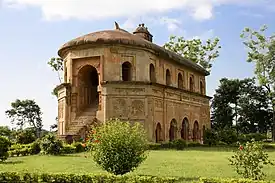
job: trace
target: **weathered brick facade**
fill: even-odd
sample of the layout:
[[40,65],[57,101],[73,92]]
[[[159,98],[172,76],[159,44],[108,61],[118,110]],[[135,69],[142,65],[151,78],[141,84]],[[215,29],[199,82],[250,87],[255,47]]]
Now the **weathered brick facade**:
[[62,137],[70,135],[84,135],[86,127],[95,120],[103,122],[111,118],[119,118],[123,120],[135,121],[144,124],[146,130],[150,141],[166,141],[179,138],[201,141],[203,129],[210,128],[210,115],[209,98],[205,94],[206,87],[205,78],[209,73],[199,66],[153,43],[152,42],[152,36],[142,23],[133,34],[122,29],[116,24],[116,29],[104,31],[96,32],[77,38],[67,43],[61,47],[58,53],[64,59],[64,83],[58,87],[58,134]]

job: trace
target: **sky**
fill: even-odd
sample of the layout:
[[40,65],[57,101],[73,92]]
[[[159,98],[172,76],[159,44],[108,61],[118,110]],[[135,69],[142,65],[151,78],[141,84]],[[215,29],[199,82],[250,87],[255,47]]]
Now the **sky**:
[[118,0],[114,1],[106,0],[97,1],[93,0],[0,0],[0,100],[0,125],[10,125],[10,120],[6,117],[5,112],[16,99],[34,99],[43,112],[43,120],[44,128],[49,129],[50,125],[54,124],[57,113],[57,99],[51,95],[51,91],[59,82],[58,77],[47,64],[49,59],[56,56],[60,46],[75,37],[96,31],[110,29],[114,29],[114,21],[118,22],[120,27],[131,32],[141,23],[145,23],[152,35],[154,43],[161,45],[168,41],[170,35],[182,36],[187,39],[197,38],[204,39],[219,37],[221,46],[220,55],[213,64],[211,74],[207,78],[207,95],[213,96],[221,78],[245,78],[254,76],[254,65],[246,62],[247,52],[240,38],[240,34],[245,27],[250,27],[257,30],[264,24],[268,25],[268,34],[275,32],[275,0],[149,0]]

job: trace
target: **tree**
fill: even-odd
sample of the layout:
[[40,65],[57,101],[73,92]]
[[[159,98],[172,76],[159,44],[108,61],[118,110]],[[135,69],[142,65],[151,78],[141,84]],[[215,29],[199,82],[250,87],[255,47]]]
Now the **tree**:
[[4,136],[5,137],[10,138],[12,134],[12,130],[7,126],[0,126],[0,136]]
[[265,31],[269,28],[265,25],[258,30],[253,30],[250,28],[245,28],[240,36],[243,40],[244,45],[248,48],[248,55],[247,62],[253,62],[255,65],[255,69],[254,71],[260,84],[265,87],[267,91],[270,98],[270,104],[273,109],[273,117],[272,134],[272,138],[275,142],[275,34],[267,37]]
[[212,67],[212,63],[219,55],[219,50],[221,47],[219,44],[219,40],[218,38],[212,39],[214,40],[208,39],[203,45],[203,42],[199,39],[186,40],[182,37],[170,36],[170,41],[166,43],[165,42],[164,48],[165,48],[182,56],[200,65],[207,70],[210,71]]
[[9,156],[8,152],[9,148],[11,145],[11,143],[9,139],[5,137],[1,136],[0,137],[0,159],[2,162],[6,160]]
[[[63,66],[63,59],[59,57],[52,57],[48,63],[47,63],[52,69],[54,71],[57,73],[58,77],[60,83],[58,84],[61,84],[63,79],[62,78],[62,74],[64,69]],[[53,88],[52,95],[55,95],[57,98],[57,91],[54,89]]]
[[20,127],[22,129],[25,124],[28,124],[36,129],[36,137],[39,137],[42,129],[42,116],[41,118],[42,113],[40,108],[36,103],[34,100],[30,100],[26,99],[27,100],[21,100],[17,99],[16,101],[11,103],[11,107],[13,107],[5,112],[8,117],[9,118],[10,118],[12,123],[16,122],[16,125]]
[[269,98],[266,91],[263,86],[257,86],[254,78],[251,79],[249,78],[241,80],[235,79],[228,79],[224,78],[220,80],[220,85],[215,94],[211,104],[212,110],[211,122],[214,129],[218,130],[227,129],[231,129],[234,127],[236,127],[237,132],[244,133],[255,133],[257,132],[266,133],[271,124],[272,119],[271,116],[272,112],[269,106]]

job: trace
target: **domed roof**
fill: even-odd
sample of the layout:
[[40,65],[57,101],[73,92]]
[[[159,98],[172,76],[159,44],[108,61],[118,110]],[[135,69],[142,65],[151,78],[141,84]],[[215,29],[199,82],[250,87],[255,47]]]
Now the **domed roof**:
[[209,75],[209,72],[197,64],[191,61],[186,59],[179,55],[155,44],[137,35],[132,34],[124,30],[119,28],[117,24],[116,25],[116,29],[114,30],[107,30],[95,32],[85,35],[81,36],[70,41],[66,43],[58,50],[58,54],[60,57],[64,57],[65,52],[68,50],[75,49],[73,48],[91,45],[110,44],[116,44],[129,45],[149,49],[153,51],[158,55],[169,60],[171,60],[184,65],[192,68],[199,72],[204,74],[205,75]]
[[150,32],[149,32],[147,27],[144,27],[144,24],[139,24],[139,25],[134,32],[135,33],[145,33],[150,34]]

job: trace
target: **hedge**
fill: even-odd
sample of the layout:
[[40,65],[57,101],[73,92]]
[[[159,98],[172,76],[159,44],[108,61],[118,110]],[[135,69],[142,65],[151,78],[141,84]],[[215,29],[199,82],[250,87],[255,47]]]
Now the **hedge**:
[[275,183],[275,181],[269,181],[265,180],[259,181],[248,179],[230,179],[214,178],[200,178],[200,182],[203,183]]
[[140,183],[173,183],[178,182],[178,179],[174,178],[165,177],[147,176],[137,176],[139,175],[131,176],[117,176],[106,174],[90,175],[92,174],[54,174],[46,173],[42,174],[30,173],[5,172],[4,172],[0,172],[0,182],[3,183],[24,183],[54,183],[52,182],[59,183],[104,183]]

